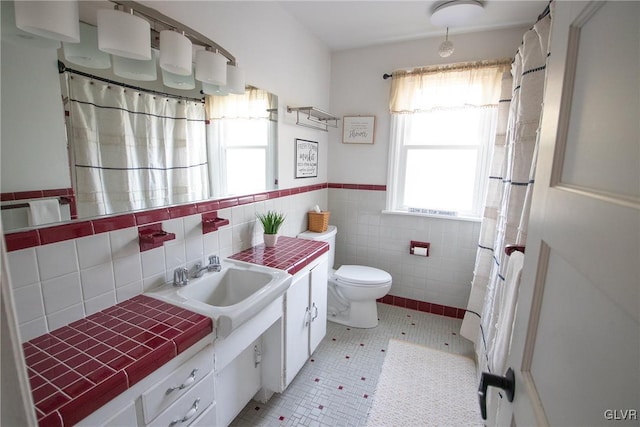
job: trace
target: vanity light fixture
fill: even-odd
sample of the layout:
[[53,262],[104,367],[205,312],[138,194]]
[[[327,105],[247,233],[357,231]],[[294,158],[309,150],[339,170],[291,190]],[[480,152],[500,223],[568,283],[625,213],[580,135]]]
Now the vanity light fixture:
[[63,42],[63,51],[65,59],[69,62],[86,67],[96,69],[107,69],[111,67],[111,58],[109,54],[98,50],[98,40],[96,27],[82,22],[80,22],[80,43]]
[[223,96],[229,95],[229,93],[226,86],[209,84],[205,82],[202,82],[202,91],[203,93],[208,95]]
[[190,39],[176,31],[170,30],[160,31],[160,58],[159,62],[162,69],[171,73],[183,76],[189,76],[192,72],[192,64],[193,60],[192,43]]
[[78,1],[14,1],[16,27],[26,32],[50,39],[66,42],[76,43],[80,42],[79,16],[78,5]]
[[229,93],[236,94],[245,94],[245,74],[244,69],[239,68],[237,65],[227,64],[227,82],[226,87]]
[[117,56],[113,56],[113,70],[115,75],[129,79],[141,81],[157,81],[157,61],[159,54],[158,50],[152,49],[152,59],[148,60],[140,60],[125,58]]
[[112,10],[108,9],[98,9],[97,14],[98,40],[98,47],[101,51],[131,59],[146,60],[151,60],[151,35],[149,22],[142,18],[133,14],[133,9],[130,14],[116,9]]
[[175,89],[186,90],[193,90],[196,86],[193,72],[187,75],[181,75],[169,72],[162,68],[162,80],[164,85]]
[[198,50],[196,54],[195,77],[198,81],[212,85],[224,86],[227,82],[227,65],[228,59],[217,51],[213,52],[206,49]]

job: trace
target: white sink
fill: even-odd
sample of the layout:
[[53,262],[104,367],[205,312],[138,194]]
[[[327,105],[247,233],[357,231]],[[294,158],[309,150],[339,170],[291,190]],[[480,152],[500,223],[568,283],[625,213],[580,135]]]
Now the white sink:
[[234,260],[223,260],[221,272],[205,272],[203,276],[199,278],[190,279],[188,285],[181,287],[175,287],[170,283],[145,293],[148,295],[213,318],[218,337],[226,337],[237,328],[257,314],[286,291],[291,283],[291,275],[284,271]]

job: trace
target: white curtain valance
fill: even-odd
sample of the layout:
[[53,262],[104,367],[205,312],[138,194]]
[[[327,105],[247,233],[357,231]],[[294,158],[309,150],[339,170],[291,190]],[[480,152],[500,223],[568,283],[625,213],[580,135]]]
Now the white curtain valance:
[[241,118],[250,119],[269,118],[270,114],[269,110],[272,103],[272,94],[264,90],[255,88],[249,88],[242,94],[231,94],[224,96],[206,96],[206,104],[207,116],[209,120],[228,118],[226,119]]
[[442,66],[417,68],[409,71],[397,70],[393,72],[390,99],[390,113],[410,113],[448,108],[458,108],[470,106],[480,107],[498,104],[503,73],[510,70],[511,59],[454,64]]

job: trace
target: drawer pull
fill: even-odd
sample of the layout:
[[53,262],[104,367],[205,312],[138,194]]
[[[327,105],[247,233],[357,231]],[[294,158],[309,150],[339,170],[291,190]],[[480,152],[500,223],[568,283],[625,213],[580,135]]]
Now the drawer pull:
[[168,426],[173,426],[177,424],[186,422],[190,419],[197,413],[199,404],[200,398],[197,398],[189,410],[184,416],[183,418],[176,420],[171,421],[170,425]]
[[181,390],[186,388],[190,386],[195,383],[196,378],[196,374],[198,370],[196,367],[191,373],[189,377],[181,385],[168,388],[165,394],[168,395],[175,390]]

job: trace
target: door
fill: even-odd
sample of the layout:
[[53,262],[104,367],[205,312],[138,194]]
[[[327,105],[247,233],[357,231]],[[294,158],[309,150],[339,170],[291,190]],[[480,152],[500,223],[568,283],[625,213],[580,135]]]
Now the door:
[[598,3],[557,1],[552,18],[551,44],[540,137],[540,147],[525,261],[509,361],[516,374],[515,397],[512,403],[503,398],[498,405],[498,425],[547,425],[572,426],[637,424],[640,407],[640,142],[640,80],[640,2],[610,2]]
[[313,353],[326,334],[327,311],[328,263],[328,257],[324,256],[323,260],[311,270],[310,286],[311,316],[309,347],[309,356]]

